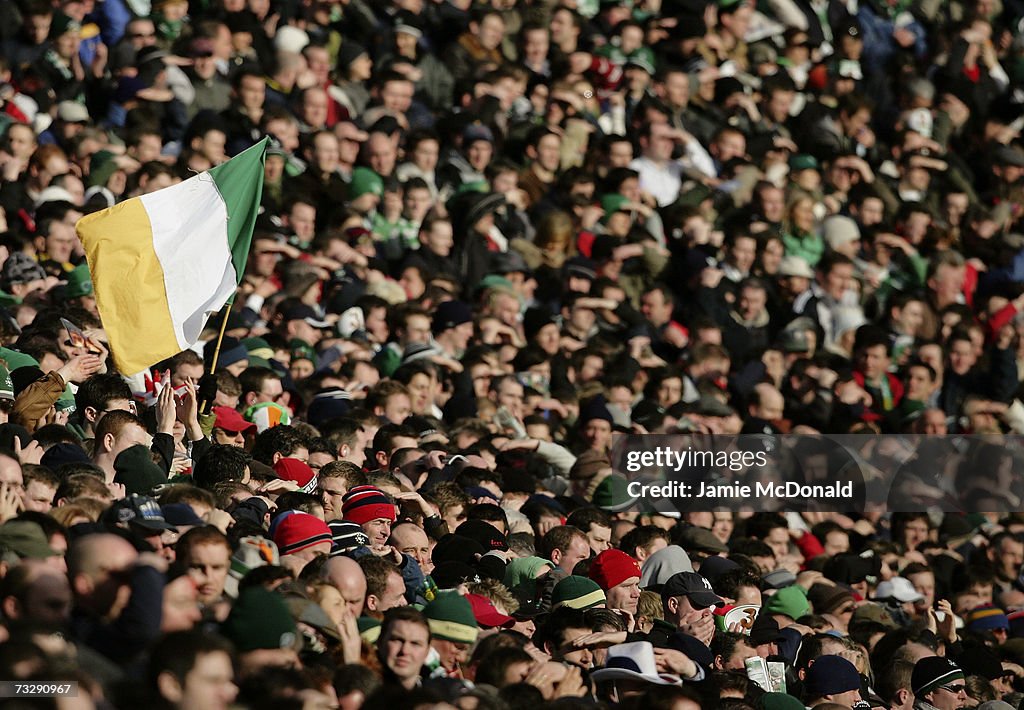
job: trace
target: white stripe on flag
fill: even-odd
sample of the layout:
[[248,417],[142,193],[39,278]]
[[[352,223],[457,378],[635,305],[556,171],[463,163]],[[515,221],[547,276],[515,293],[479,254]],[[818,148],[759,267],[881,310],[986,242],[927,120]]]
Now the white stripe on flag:
[[200,174],[169,188],[140,197],[152,224],[154,250],[163,268],[167,300],[177,340],[183,351],[198,340],[209,313],[219,310],[236,288],[237,280],[227,240],[227,214],[225,205],[213,180],[208,174]]

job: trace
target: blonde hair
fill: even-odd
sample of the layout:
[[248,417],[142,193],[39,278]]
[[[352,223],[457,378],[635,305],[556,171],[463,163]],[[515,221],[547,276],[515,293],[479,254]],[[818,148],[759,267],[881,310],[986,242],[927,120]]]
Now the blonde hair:
[[501,610],[510,615],[519,609],[519,603],[505,585],[497,580],[488,578],[477,582],[470,583],[467,588],[470,593],[474,594],[478,594],[487,598],[497,607]]
[[97,522],[107,506],[102,502],[94,498],[79,497],[70,500],[64,505],[51,509],[49,515],[64,527],[69,527],[74,524],[74,520],[79,517],[85,517],[91,522]]
[[537,226],[537,232],[534,241],[535,245],[543,251],[558,246],[564,256],[568,257],[576,255],[576,246],[575,241],[576,231],[570,214],[560,210],[552,210],[543,216]]
[[643,590],[640,595],[637,607],[637,616],[642,616],[651,621],[658,619],[664,619],[664,615],[662,602],[660,594],[647,590]]

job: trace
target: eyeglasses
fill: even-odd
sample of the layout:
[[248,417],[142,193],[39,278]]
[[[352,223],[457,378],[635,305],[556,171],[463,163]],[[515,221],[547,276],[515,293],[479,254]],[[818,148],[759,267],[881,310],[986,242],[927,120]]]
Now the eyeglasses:
[[966,691],[966,686],[962,684],[957,685],[946,685],[940,686],[941,689],[954,694],[958,694]]
[[229,438],[235,438],[244,433],[241,431],[234,431],[221,427],[214,427],[214,431],[218,431]]

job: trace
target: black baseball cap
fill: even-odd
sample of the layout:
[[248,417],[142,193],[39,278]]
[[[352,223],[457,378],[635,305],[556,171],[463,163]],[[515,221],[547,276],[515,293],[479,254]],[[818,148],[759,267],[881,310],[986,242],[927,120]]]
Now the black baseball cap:
[[857,38],[864,36],[861,24],[856,17],[850,16],[840,23],[836,29],[835,34],[836,37],[847,36]]
[[455,529],[455,535],[462,536],[474,541],[482,546],[487,550],[498,550],[503,552],[509,549],[506,537],[491,524],[482,520],[466,520]]
[[315,328],[324,329],[331,327],[330,323],[322,320],[316,310],[305,304],[299,304],[291,307],[284,312],[283,317],[284,321],[302,320]]
[[719,607],[725,604],[724,600],[714,592],[710,582],[700,574],[693,572],[679,572],[668,579],[662,589],[661,593],[663,598],[679,596],[687,596],[694,606],[702,608],[713,606]]
[[865,557],[854,554],[843,554],[832,557],[824,566],[823,573],[825,577],[839,584],[855,584],[865,581],[874,584],[880,576],[881,570],[881,562],[879,558],[874,556]]
[[770,613],[759,613],[752,625],[749,635],[750,643],[756,647],[764,644],[783,641],[785,638],[782,634],[777,620]]
[[127,523],[131,526],[137,526],[151,533],[161,532],[167,530],[174,530],[176,527],[167,522],[157,501],[151,497],[137,494],[132,494],[114,503],[106,514],[106,519],[109,524],[114,525]]

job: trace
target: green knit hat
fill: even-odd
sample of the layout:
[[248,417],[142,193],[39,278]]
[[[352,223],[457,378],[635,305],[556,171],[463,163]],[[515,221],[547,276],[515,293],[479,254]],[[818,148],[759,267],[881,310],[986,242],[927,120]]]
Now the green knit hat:
[[620,210],[624,204],[629,203],[629,199],[620,193],[609,193],[602,196],[600,202],[604,214],[601,219],[601,223],[606,223],[612,215]]
[[106,150],[100,150],[91,156],[90,161],[90,168],[86,183],[88,187],[99,186],[105,186],[112,175],[119,170],[115,160],[116,156],[113,152]]
[[316,351],[310,344],[303,340],[298,338],[294,338],[289,341],[289,347],[292,361],[303,359],[307,359],[312,362],[315,368],[318,362]]
[[[72,391],[70,382],[66,386],[64,391],[56,401],[54,405],[58,412],[65,412],[72,413],[76,410],[77,406],[74,392]],[[0,397],[2,397],[2,393],[0,393]]]
[[575,609],[587,609],[605,605],[607,600],[605,593],[596,582],[586,577],[571,575],[558,582],[552,591],[551,604],[552,609],[565,606]]
[[38,367],[39,364],[37,360],[31,356],[21,352],[4,347],[0,347],[0,359],[7,363],[7,367],[11,372],[25,366],[34,366]]
[[627,509],[636,502],[637,498],[628,494],[628,482],[624,477],[612,474],[606,477],[597,487],[594,492],[592,501],[596,507],[609,512],[620,512]]
[[271,368],[271,361],[274,356],[274,351],[264,338],[257,337],[249,337],[240,341],[248,353],[250,366],[255,366]]
[[371,193],[379,196],[383,196],[383,180],[380,175],[368,168],[362,167],[357,167],[353,170],[352,179],[349,188],[349,199],[354,200],[366,193]]
[[64,298],[69,299],[92,295],[94,291],[92,280],[87,263],[82,263],[66,274],[65,276],[67,284],[64,290]]
[[356,619],[358,632],[362,640],[372,645],[376,644],[381,632],[382,624],[380,620],[365,616],[361,616]]
[[546,565],[553,568],[553,563],[537,556],[529,556],[531,557],[518,558],[511,560],[506,567],[504,582],[505,586],[510,590],[524,582],[533,582],[537,577],[537,573],[540,568]]
[[485,180],[477,180],[463,183],[457,188],[455,194],[457,195],[469,192],[473,192],[488,193],[490,190],[490,184]]
[[797,154],[790,157],[789,162],[789,167],[791,172],[796,172],[810,169],[817,170],[819,166],[817,159],[813,156],[808,154]]
[[82,28],[80,23],[64,13],[57,12],[53,15],[50,28],[49,38],[53,40],[67,33],[71,33],[77,35],[81,33]]
[[0,399],[12,400],[15,398],[13,384],[10,373],[10,370],[0,363]]
[[221,630],[225,637],[232,641],[239,652],[269,649],[296,648],[299,640],[296,625],[283,599],[277,594],[261,587],[250,587],[241,592]]
[[440,593],[435,600],[429,603],[424,607],[423,612],[428,621],[432,637],[457,643],[472,644],[476,642],[479,632],[479,626],[474,616],[471,604],[465,597],[456,592]]
[[133,494],[150,495],[155,487],[165,483],[167,479],[162,470],[152,460],[149,448],[140,444],[128,448],[121,452],[115,460],[114,465],[116,473],[113,481],[124,485],[128,495]]
[[911,677],[911,690],[916,697],[920,698],[955,680],[962,680],[966,677],[962,669],[955,663],[946,657],[934,656],[922,658],[916,662]]
[[506,289],[512,291],[514,287],[511,281],[505,277],[497,274],[488,274],[475,286],[474,291],[478,293],[488,289],[497,288]]
[[60,554],[49,546],[47,538],[39,524],[28,520],[11,520],[0,526],[0,545],[21,558],[44,559]]
[[653,51],[649,48],[645,47],[640,47],[629,55],[626,60],[625,65],[627,67],[631,65],[641,68],[649,74],[653,76],[656,72],[655,59]]
[[767,613],[785,615],[795,620],[811,612],[806,592],[803,588],[796,585],[792,585],[778,590],[768,601],[764,608]]
[[795,697],[786,693],[776,692],[763,694],[757,703],[760,710],[804,710],[804,705]]
[[246,337],[241,342],[246,349],[249,355],[262,358],[268,360],[273,358],[274,350],[264,338],[258,337]]

